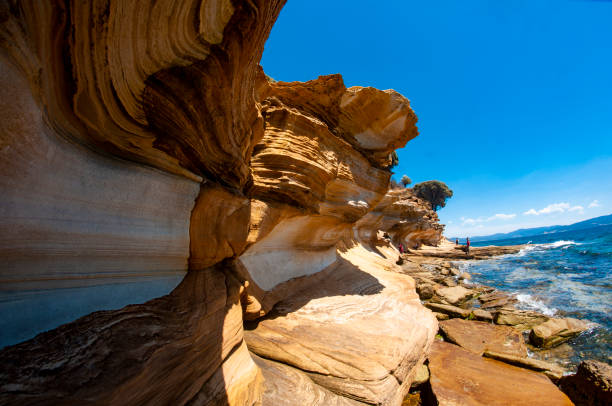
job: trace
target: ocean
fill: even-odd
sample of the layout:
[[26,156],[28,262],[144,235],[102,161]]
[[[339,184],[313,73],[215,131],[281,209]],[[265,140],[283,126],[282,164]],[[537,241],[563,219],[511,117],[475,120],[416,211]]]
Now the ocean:
[[612,364],[612,225],[605,225],[582,230],[475,243],[472,246],[533,244],[516,254],[502,256],[482,261],[470,261],[458,264],[463,270],[472,274],[472,281],[495,287],[505,291],[515,293],[519,301],[516,307],[528,310],[534,310],[552,316],[584,319],[597,323],[591,329],[568,342],[572,348],[561,356],[566,367],[575,367],[581,360],[594,359]]

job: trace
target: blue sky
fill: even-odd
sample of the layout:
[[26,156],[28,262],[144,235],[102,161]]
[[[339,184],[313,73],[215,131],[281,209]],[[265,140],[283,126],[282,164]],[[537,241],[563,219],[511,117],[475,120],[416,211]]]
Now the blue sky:
[[432,179],[444,180],[455,193],[439,214],[449,236],[483,235],[526,227],[570,223],[612,212],[612,1],[564,0],[518,0],[496,1],[475,0],[415,1],[315,1],[289,0],[271,33],[262,60],[263,69],[274,79],[283,81],[308,80],[324,74],[341,73],[347,86],[371,86],[382,89],[393,88],[407,97],[418,116],[420,135],[399,152],[400,165],[395,168],[396,179],[407,173],[415,183]]

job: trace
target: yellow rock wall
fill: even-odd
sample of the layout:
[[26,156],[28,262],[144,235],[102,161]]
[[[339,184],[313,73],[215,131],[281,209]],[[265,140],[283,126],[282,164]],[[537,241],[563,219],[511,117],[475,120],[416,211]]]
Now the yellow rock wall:
[[[0,4],[0,78],[4,92],[0,104],[0,246],[1,346],[12,345],[0,350],[0,403],[187,404],[272,404],[284,382],[263,384],[276,378],[270,365],[253,361],[252,352],[283,363],[322,397],[336,404],[352,404],[352,400],[398,405],[410,385],[415,366],[424,359],[437,328],[435,318],[419,304],[411,277],[396,273],[396,244],[438,243],[442,229],[435,215],[407,191],[388,191],[391,153],[418,134],[409,101],[394,91],[360,87],[345,88],[341,75],[324,76],[308,82],[269,83],[258,64],[266,38],[285,1],[172,0],[144,1],[95,0],[91,2],[28,0]],[[269,349],[275,337],[262,329],[291,332],[283,345],[290,349],[310,341],[318,345],[288,358]],[[332,363],[334,338],[340,345],[363,332],[363,340]],[[315,370],[305,366],[308,358],[328,360],[328,367]],[[305,391],[294,400],[316,403]],[[392,243],[380,237],[383,230],[392,236]],[[351,326],[349,312],[360,321]],[[247,335],[243,330],[244,320],[250,320]]]

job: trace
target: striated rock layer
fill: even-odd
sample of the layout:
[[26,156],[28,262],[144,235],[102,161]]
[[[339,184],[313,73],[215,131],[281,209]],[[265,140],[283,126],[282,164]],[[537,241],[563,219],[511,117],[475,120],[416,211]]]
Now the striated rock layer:
[[442,229],[434,212],[408,190],[388,190],[392,153],[418,134],[409,101],[394,91],[360,87],[345,88],[341,75],[324,76],[308,82],[271,83],[258,65],[265,41],[285,0],[69,1],[29,1],[0,4],[0,79],[5,92],[0,103],[0,248],[1,346],[12,345],[0,351],[0,404],[281,404],[291,376],[305,384],[291,389],[292,404],[400,404],[432,343],[438,325],[431,312],[421,306],[411,277],[398,272],[396,245],[438,244]]

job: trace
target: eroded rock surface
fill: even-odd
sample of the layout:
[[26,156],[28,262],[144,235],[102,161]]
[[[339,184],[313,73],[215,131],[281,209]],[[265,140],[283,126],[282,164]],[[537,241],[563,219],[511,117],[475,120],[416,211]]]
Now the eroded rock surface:
[[172,293],[140,305],[131,305],[119,310],[96,312],[0,352],[0,404],[81,404],[85,403],[106,404],[252,404],[260,399],[262,376],[250,357],[243,340],[239,282],[221,266],[201,272],[191,272]]
[[288,406],[301,405],[326,406],[354,406],[363,405],[363,403],[338,395],[314,383],[307,374],[295,368],[290,367],[284,364],[264,359],[257,356],[253,355],[254,360],[261,370],[264,380],[264,392],[262,396],[262,405]]
[[[277,404],[292,375],[307,387],[299,396],[301,404],[355,404],[355,399],[380,404],[400,404],[438,329],[434,315],[419,304],[412,279],[396,266],[398,242],[408,247],[438,244],[443,229],[435,213],[409,190],[388,191],[392,152],[419,134],[409,101],[397,92],[363,87],[346,88],[340,75],[327,75],[309,82],[271,83],[258,65],[266,38],[285,1],[182,0],[73,2],[44,0],[0,4],[0,65],[3,94],[0,127],[0,255],[7,265],[0,270],[3,344],[29,340],[1,350],[0,403],[29,404]],[[245,318],[258,325],[247,332],[250,350],[271,360],[254,362],[242,336]]]
[[345,252],[341,262],[334,268],[325,271],[326,277],[318,284],[302,291],[280,302],[268,316],[255,322],[244,334],[250,350],[263,358],[277,360],[305,372],[316,383],[344,396],[373,404],[399,404],[409,389],[417,368],[422,362],[437,329],[433,316],[430,312],[421,307],[411,278],[382,269],[367,258],[373,254],[355,246]]

